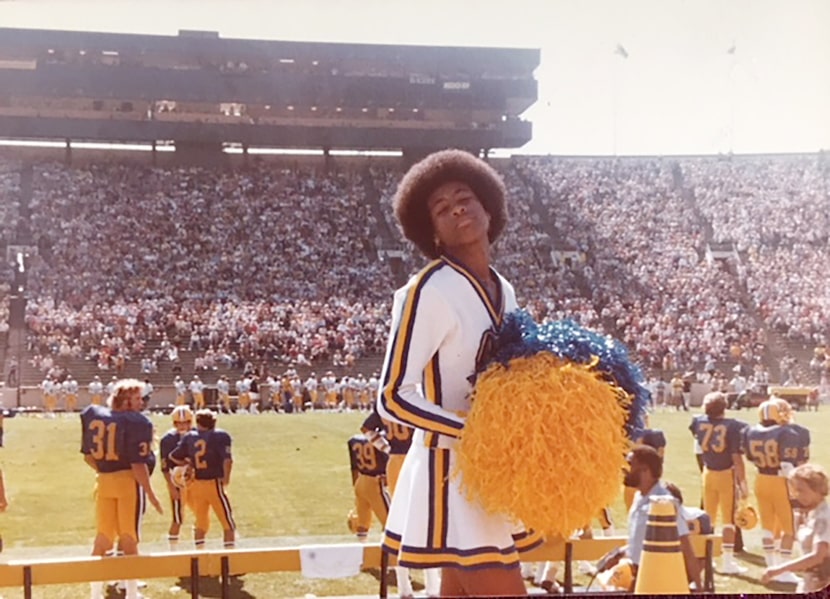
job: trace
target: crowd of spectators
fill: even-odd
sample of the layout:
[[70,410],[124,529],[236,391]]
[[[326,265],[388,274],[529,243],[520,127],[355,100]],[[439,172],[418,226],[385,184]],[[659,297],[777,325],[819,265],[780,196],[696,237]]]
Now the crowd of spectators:
[[18,225],[20,184],[20,162],[0,158],[0,244],[4,247],[15,238],[14,232]]
[[830,164],[822,154],[809,157],[788,157],[733,160],[698,159],[683,166],[686,179],[695,191],[695,200],[703,215],[711,224],[714,241],[732,243],[745,259],[741,273],[753,305],[767,325],[795,340],[808,344],[826,345],[830,319],[830,295],[824,273],[828,263],[828,241],[830,237],[830,215],[827,208],[830,197]]
[[[35,167],[31,226],[41,255],[30,268],[27,320],[33,352],[68,355],[71,348],[106,367],[141,356],[148,340],[161,340],[165,334],[214,360],[216,355],[237,355],[243,360],[266,353],[298,359],[333,359],[335,353],[359,355],[376,352],[385,341],[388,291],[375,281],[389,280],[371,242],[376,224],[364,201],[365,194],[359,177],[352,173],[321,174],[298,169],[278,168],[258,163],[241,170],[217,171],[199,167],[165,169],[123,164],[100,164],[75,169],[51,163]],[[163,354],[149,357],[163,361]]]
[[215,298],[243,301],[312,299],[342,294],[373,298],[374,287],[366,284],[365,275],[374,275],[378,265],[371,244],[375,224],[366,207],[360,177],[347,173],[318,175],[310,171],[268,167],[258,163],[242,170],[225,171],[202,168],[154,168],[132,165],[104,164],[72,169],[52,164],[36,168],[32,209],[32,229],[44,259],[35,268],[31,284],[34,295],[49,295],[74,307],[97,301],[138,300],[162,298],[208,300]]
[[[403,248],[403,273],[414,272],[424,263],[412,245],[402,239],[392,217],[391,200],[402,170],[376,162],[371,168],[325,171],[255,162],[243,168],[153,167],[131,164],[96,164],[71,168],[50,162],[34,166],[31,229],[41,254],[30,266],[27,318],[30,352],[48,363],[56,357],[84,357],[112,370],[134,359],[148,374],[186,349],[199,354],[194,368],[208,370],[266,358],[287,364],[343,364],[358,357],[384,352],[392,290],[401,283],[378,254],[379,244]],[[509,191],[510,224],[495,249],[494,265],[516,285],[519,302],[539,320],[567,318],[620,337],[646,367],[668,370],[695,368],[715,360],[752,365],[762,357],[767,341],[762,323],[804,343],[827,343],[830,294],[822,274],[828,253],[827,170],[817,156],[796,159],[752,158],[714,159],[613,159],[515,158],[499,164]],[[711,243],[735,244],[730,260],[707,260],[707,246]],[[13,196],[15,180],[0,170],[0,192]],[[380,206],[370,206],[369,197],[378,197]]]
[[542,201],[563,244],[584,254],[586,259],[573,265],[582,271],[581,280],[602,328],[622,338],[648,367],[672,370],[702,364],[709,358],[725,361],[732,360],[755,361],[764,349],[760,329],[740,303],[733,276],[723,262],[705,260],[706,240],[705,227],[693,200],[686,194],[681,164],[662,159],[588,160],[527,158],[519,168],[541,183],[534,188],[544,196]]

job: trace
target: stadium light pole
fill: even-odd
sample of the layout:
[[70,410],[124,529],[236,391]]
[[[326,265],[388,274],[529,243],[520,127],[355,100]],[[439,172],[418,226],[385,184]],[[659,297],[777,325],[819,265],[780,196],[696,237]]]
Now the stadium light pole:
[[619,60],[615,61],[614,69],[612,123],[612,154],[617,157],[618,149],[618,127],[620,95],[621,74],[625,61],[628,59],[629,55],[626,49],[621,43],[617,43],[614,54]]
[[730,111],[729,122],[728,147],[730,155],[734,152],[735,124],[735,81],[737,62],[737,52],[735,42],[726,51],[729,60],[728,73]]

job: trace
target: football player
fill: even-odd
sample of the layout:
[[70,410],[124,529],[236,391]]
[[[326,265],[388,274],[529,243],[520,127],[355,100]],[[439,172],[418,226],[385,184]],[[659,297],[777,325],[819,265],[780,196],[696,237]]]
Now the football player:
[[173,423],[173,428],[166,432],[160,441],[161,470],[166,482],[172,509],[172,521],[168,531],[168,542],[171,550],[175,549],[178,543],[180,530],[183,519],[183,509],[187,504],[187,489],[178,485],[173,479],[172,474],[174,464],[169,461],[168,456],[176,448],[183,437],[193,429],[193,413],[189,406],[185,405],[175,406],[171,414]]
[[58,390],[60,383],[54,381],[50,375],[47,375],[41,383],[40,387],[42,395],[42,399],[44,414],[46,417],[53,418],[55,409],[57,404]]
[[180,376],[177,375],[174,379],[173,384],[175,391],[176,397],[175,401],[177,405],[182,405],[186,404],[186,397],[187,387],[185,383]]
[[[797,466],[809,462],[811,437],[809,429],[799,424],[795,423],[794,413],[790,404],[785,399],[775,396],[771,396],[770,400],[775,402],[779,408],[779,420],[781,425],[788,426],[794,430],[798,436],[798,450],[795,465]],[[794,511],[794,529],[798,530],[800,524],[807,515],[798,503],[797,499],[791,499],[791,504]],[[780,540],[782,529],[777,525],[774,531],[776,539]]]
[[318,389],[319,383],[315,372],[311,372],[309,376],[303,384],[309,395],[309,400],[311,404],[311,410],[316,409],[320,407],[318,396]]
[[357,399],[356,388],[353,377],[345,376],[342,379],[342,393],[343,401],[341,407],[347,411],[352,412],[357,406]]
[[683,504],[683,497],[681,489],[675,484],[670,482],[665,482],[664,485],[671,495],[677,499],[681,513],[686,521],[689,529],[690,534],[711,534],[714,530],[711,519],[705,510],[699,508],[687,506]]
[[283,374],[280,379],[281,406],[292,402],[294,394],[292,387],[292,382],[293,374],[291,369],[287,369]]
[[[744,452],[759,471],[754,485],[762,531],[762,543],[767,567],[773,567],[791,558],[794,539],[794,519],[787,484],[787,475],[793,470],[798,459],[801,441],[797,432],[787,424],[788,416],[778,400],[765,400],[759,407],[759,423],[747,428],[744,432],[743,442]],[[791,572],[784,572],[775,578],[776,582],[796,584],[801,580]],[[782,534],[779,549],[775,547],[775,535],[776,523],[780,525]]]
[[387,461],[387,452],[378,449],[363,433],[352,436],[347,443],[349,452],[357,518],[356,527],[356,534],[359,540],[365,541],[370,527],[373,513],[384,527],[388,513],[389,496],[385,486],[385,476]]
[[695,416],[690,424],[689,429],[699,445],[704,466],[702,475],[703,493],[703,508],[715,526],[719,512],[723,526],[723,555],[722,572],[726,574],[736,574],[745,573],[747,569],[737,565],[734,559],[735,531],[734,516],[737,500],[748,496],[745,468],[741,450],[741,434],[746,425],[736,420],[724,417],[728,399],[724,393],[717,391],[706,394],[703,399],[704,414]]
[[324,390],[325,396],[326,407],[331,410],[336,409],[338,401],[337,392],[337,380],[333,372],[329,370],[325,374],[321,379],[320,383]]
[[235,385],[237,392],[237,412],[246,413],[248,412],[251,403],[250,390],[250,381],[247,377],[243,375],[236,381]]
[[104,387],[100,379],[100,377],[96,375],[93,379],[88,386],[88,392],[90,396],[90,403],[93,405],[98,405],[102,404]]
[[[599,510],[596,518],[599,523],[604,536],[614,536],[616,533],[610,509],[608,507],[604,507]],[[592,524],[590,522],[577,532],[580,539],[589,539],[593,538],[593,533]]]
[[79,386],[76,380],[69,374],[63,383],[64,400],[65,404],[65,410],[69,415],[73,414],[77,406],[77,401]]
[[[96,510],[97,532],[93,545],[92,555],[103,557],[112,549],[117,537],[121,551],[128,555],[137,555],[140,536],[140,524],[145,497],[159,513],[163,513],[162,507],[151,486],[148,466],[153,438],[152,423],[140,412],[143,383],[135,379],[124,379],[115,384],[107,406],[90,405],[81,413],[82,429],[81,451],[87,464],[97,472],[96,491]],[[103,599],[103,582],[91,582],[91,599]],[[136,579],[126,582],[127,599],[137,599],[138,595]]]
[[192,379],[189,384],[189,388],[193,402],[193,408],[197,410],[201,409],[205,407],[204,394],[204,383],[200,380],[199,376],[194,374]]
[[210,523],[209,514],[211,508],[223,527],[224,546],[227,548],[235,546],[235,532],[236,528],[229,499],[225,491],[230,482],[233,461],[231,451],[231,437],[227,432],[216,428],[216,414],[209,409],[202,409],[195,413],[196,430],[186,433],[176,447],[167,457],[171,462],[178,465],[190,465],[194,470],[194,479],[188,489],[188,501],[195,517],[194,541],[197,548],[203,548]]
[[230,405],[230,385],[226,375],[221,375],[217,381],[216,386],[218,398],[218,402],[221,408],[224,413],[230,413],[231,410]]
[[364,375],[360,373],[357,378],[352,380],[357,390],[358,403],[360,410],[369,410],[371,407],[373,398],[369,393],[368,381]]
[[304,411],[305,407],[303,392],[304,390],[302,380],[296,370],[292,370],[291,374],[290,383],[292,395],[292,401],[294,405],[294,408],[297,413]]
[[811,437],[809,429],[795,422],[794,413],[790,404],[783,398],[773,396],[769,399],[778,405],[778,419],[782,425],[786,425],[795,431],[799,439],[797,456],[795,464],[797,466],[809,461],[810,453],[809,449],[811,441]]
[[[375,408],[364,421],[361,427],[361,431],[378,450],[388,454],[385,471],[388,491],[391,498],[394,494],[402,464],[412,442],[413,429],[399,423],[381,419]],[[426,592],[428,596],[438,596],[440,592],[440,570],[436,568],[429,568],[424,571]],[[396,573],[399,593],[404,596],[413,594],[408,568],[397,566]]]
[[259,414],[261,409],[260,400],[260,387],[258,377],[256,374],[252,373],[245,378],[248,383],[248,393],[250,400],[249,410],[251,414]]

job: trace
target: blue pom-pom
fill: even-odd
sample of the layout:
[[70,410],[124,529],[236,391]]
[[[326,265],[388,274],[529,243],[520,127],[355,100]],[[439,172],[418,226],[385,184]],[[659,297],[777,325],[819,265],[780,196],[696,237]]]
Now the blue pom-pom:
[[630,438],[637,438],[645,427],[645,416],[650,394],[644,383],[642,370],[629,359],[627,348],[623,344],[611,337],[602,335],[581,326],[572,320],[552,321],[540,325],[534,322],[531,315],[522,309],[507,315],[497,333],[488,358],[479,363],[477,374],[483,373],[489,365],[496,362],[508,367],[510,360],[520,357],[529,357],[544,351],[579,364],[588,364],[598,359],[595,369],[629,394],[632,398],[626,423],[626,432]]

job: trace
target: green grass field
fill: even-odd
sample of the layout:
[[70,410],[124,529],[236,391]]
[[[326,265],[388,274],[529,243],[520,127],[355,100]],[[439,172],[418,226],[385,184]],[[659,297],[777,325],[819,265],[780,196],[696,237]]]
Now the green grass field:
[[[218,425],[231,433],[234,440],[234,469],[229,493],[239,531],[239,547],[291,546],[308,543],[353,541],[344,524],[353,499],[346,441],[358,428],[365,415],[357,413],[314,413],[297,415],[221,416]],[[1,557],[5,560],[50,556],[76,556],[89,554],[94,532],[92,494],[94,474],[83,462],[78,451],[80,427],[78,417],[49,419],[22,416],[5,421],[5,447],[1,453],[10,505],[0,522],[5,548]],[[376,571],[341,580],[311,580],[292,573],[249,575],[236,580],[234,597],[265,599],[287,597],[376,594],[379,586]],[[699,477],[687,428],[692,414],[662,411],[651,415],[652,426],[665,430],[668,440],[665,478],[680,485],[689,504],[699,503]],[[763,586],[757,583],[763,564],[758,528],[744,534],[746,549],[737,559],[751,570],[744,576],[716,576],[717,591],[723,593],[793,592],[792,585]],[[830,441],[816,433],[830,427],[830,410],[798,414],[796,419],[813,430],[812,456],[815,462],[830,466]],[[144,520],[142,548],[145,552],[165,550],[169,511],[162,517],[150,510]],[[142,592],[151,599],[181,599],[190,593],[177,588],[175,579],[154,579]],[[88,597],[87,585],[37,586],[33,597],[55,599]],[[619,534],[623,534],[626,520],[621,496],[612,509]],[[220,597],[217,581],[206,580],[201,583],[203,597]],[[221,547],[221,529],[210,529],[208,548]],[[23,598],[22,589],[0,589],[1,598]],[[755,423],[756,411],[731,412],[731,416]],[[160,497],[167,497],[161,474],[154,474],[154,485]],[[161,434],[168,428],[168,417],[153,416]],[[371,539],[378,540],[380,529],[375,527]],[[191,544],[183,540],[179,547],[190,550]],[[189,531],[189,517],[182,532]]]

